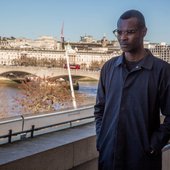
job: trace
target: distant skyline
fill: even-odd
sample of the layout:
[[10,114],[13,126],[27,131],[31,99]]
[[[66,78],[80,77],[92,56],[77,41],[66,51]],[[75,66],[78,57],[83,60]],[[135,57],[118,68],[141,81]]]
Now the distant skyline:
[[0,13],[0,19],[1,23],[0,30],[0,36],[4,37],[4,36],[8,37],[13,36],[17,38],[23,37],[33,39],[37,39],[38,37],[46,35],[56,37],[59,41],[63,22],[64,22],[64,26],[63,33],[66,41],[74,41],[76,42],[80,40],[80,36],[89,35],[93,36],[93,38],[97,40],[101,39],[104,35],[110,40],[114,40],[116,39],[112,33],[112,32],[116,27],[117,21],[120,15],[125,11],[131,9],[135,9],[139,10],[143,13],[145,17],[148,30],[145,40],[158,43],[163,42],[170,44],[170,0],[122,0],[124,1],[116,0],[1,0],[0,3],[1,8]]

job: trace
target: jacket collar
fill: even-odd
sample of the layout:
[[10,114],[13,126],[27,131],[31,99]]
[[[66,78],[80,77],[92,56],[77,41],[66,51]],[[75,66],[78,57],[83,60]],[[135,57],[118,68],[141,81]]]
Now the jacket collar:
[[[139,68],[140,67],[150,70],[152,68],[153,64],[153,59],[154,61],[152,53],[147,49],[146,50],[146,51],[148,55],[145,57],[144,58],[139,64]],[[117,58],[115,65],[116,66],[124,65],[125,64],[124,61],[124,53],[122,53],[122,55]]]
[[124,59],[123,55],[122,53],[122,55],[118,57],[116,61],[115,66],[119,66],[124,64],[124,60],[123,57]]

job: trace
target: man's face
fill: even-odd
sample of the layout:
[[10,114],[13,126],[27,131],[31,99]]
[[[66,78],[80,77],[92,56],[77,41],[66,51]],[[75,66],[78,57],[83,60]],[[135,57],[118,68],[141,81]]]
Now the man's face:
[[117,33],[117,37],[121,48],[123,52],[131,52],[136,51],[142,47],[143,47],[143,39],[146,33],[146,28],[141,28],[138,23],[137,18],[130,18],[128,19],[120,19],[118,23]]

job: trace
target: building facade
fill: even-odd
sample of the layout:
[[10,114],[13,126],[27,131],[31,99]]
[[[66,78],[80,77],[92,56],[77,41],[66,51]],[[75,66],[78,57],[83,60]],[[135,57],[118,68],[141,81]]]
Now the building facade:
[[[104,37],[99,41],[96,42],[92,41],[92,37],[87,36],[81,37],[81,41],[78,43],[73,42],[71,43],[65,43],[65,49],[61,50],[60,45],[61,42],[57,42],[55,38],[47,36],[43,36],[34,41],[27,39],[15,39],[7,41],[1,42],[0,51],[0,65],[16,65],[15,61],[25,57],[26,58],[35,58],[37,61],[42,59],[55,61],[56,60],[60,61],[62,60],[66,60],[65,50],[67,48],[69,59],[70,64],[78,64],[83,66],[88,69],[92,62],[100,62],[104,63],[111,58],[119,55],[122,53],[120,49],[119,43],[116,41],[109,41]],[[144,43],[145,48],[147,48],[156,56],[170,63],[170,46],[165,43],[150,43],[146,40]]]
[[169,63],[170,63],[170,46],[165,43],[160,43],[162,44],[151,44],[149,50],[150,48],[150,50],[153,54],[159,58],[163,59],[164,60]]

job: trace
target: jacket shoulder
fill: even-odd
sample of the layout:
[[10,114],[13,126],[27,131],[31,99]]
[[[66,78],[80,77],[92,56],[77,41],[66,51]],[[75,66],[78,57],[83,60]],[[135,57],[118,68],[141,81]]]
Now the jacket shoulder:
[[103,66],[102,69],[103,70],[111,68],[113,68],[116,62],[120,56],[115,56],[117,57],[113,57],[107,61],[106,62]]
[[170,68],[170,64],[162,59],[155,56],[151,56],[153,57],[153,62],[155,67],[158,67],[162,69],[163,68],[168,69],[166,68]]

